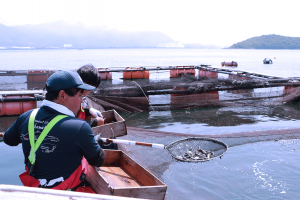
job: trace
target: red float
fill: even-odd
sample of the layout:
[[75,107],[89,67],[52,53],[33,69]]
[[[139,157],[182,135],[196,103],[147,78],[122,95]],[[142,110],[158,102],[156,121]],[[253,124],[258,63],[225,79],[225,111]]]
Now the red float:
[[298,87],[292,86],[285,86],[283,90],[283,95],[288,95],[296,92]]
[[176,78],[189,75],[194,76],[195,76],[195,69],[184,69],[187,68],[194,68],[194,66],[176,66],[178,67],[174,67],[177,69],[170,70],[170,77],[172,78]]
[[227,66],[232,67],[237,67],[238,65],[238,63],[234,61],[229,62],[225,62],[225,61],[221,63],[221,65],[227,67]]
[[[123,79],[149,79],[150,75],[148,70],[144,70],[144,68],[131,68],[127,67],[127,68],[126,67],[124,72],[123,70]],[[139,70],[137,71],[129,71],[130,70]],[[125,70],[129,70],[127,71]]]
[[[0,116],[7,116],[20,115],[27,111],[32,109],[37,108],[37,102],[35,101],[21,101],[17,102],[0,102]],[[19,98],[34,97],[34,95],[32,94],[28,94],[24,95],[14,95],[4,96],[2,97],[3,99],[8,98]]]
[[203,70],[199,70],[198,73],[199,76],[207,78],[218,78],[218,73],[216,72],[207,71],[202,69]]
[[47,80],[52,74],[56,72],[57,71],[53,71],[47,70],[48,71],[42,70],[37,70],[33,71],[28,71],[27,78],[27,87],[28,89],[32,89],[43,88],[45,85]]
[[109,69],[107,68],[99,68],[98,71],[100,75],[102,81],[103,80],[112,80],[112,72],[106,72],[104,71],[109,71]]
[[[204,92],[197,94],[171,94],[171,105],[175,107],[181,107],[180,105],[182,105],[182,107],[185,107],[188,105],[192,106],[190,107],[201,105],[206,106],[204,105],[208,105],[213,101],[217,101],[219,100],[219,96],[218,91],[211,91],[209,92]],[[173,90],[186,90],[186,88],[178,87],[174,87]]]

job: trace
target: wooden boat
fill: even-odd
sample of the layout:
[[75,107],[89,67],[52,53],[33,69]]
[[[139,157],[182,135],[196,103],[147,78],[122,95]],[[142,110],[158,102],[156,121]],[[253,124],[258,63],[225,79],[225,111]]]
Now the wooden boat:
[[[124,152],[120,150],[110,150],[104,149],[105,153],[104,165],[99,168],[94,168],[90,166],[87,166],[87,180],[92,186],[95,191],[99,194],[113,195],[138,198],[163,200],[165,197],[167,186],[133,159]],[[125,120],[114,110],[102,112],[103,116],[109,123],[96,127],[92,128],[94,135],[101,133],[101,137],[107,137],[114,138],[114,137],[127,135],[127,130]]]
[[122,151],[118,150],[105,150],[105,157],[104,164],[99,168],[94,168],[88,165],[87,172],[87,180],[92,186],[95,191],[99,194],[122,196],[128,197],[148,199],[152,199],[163,200],[165,197],[167,186],[152,174],[126,154]]

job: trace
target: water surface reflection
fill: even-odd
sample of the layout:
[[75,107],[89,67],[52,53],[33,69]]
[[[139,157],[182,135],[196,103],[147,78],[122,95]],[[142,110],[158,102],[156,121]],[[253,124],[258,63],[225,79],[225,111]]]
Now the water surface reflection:
[[205,109],[166,111],[154,111],[149,113],[123,114],[122,115],[126,122],[127,127],[128,126],[172,132],[183,133],[197,134],[197,130],[202,132],[198,134],[220,134],[234,132],[280,129],[287,128],[296,128],[300,127],[298,121],[300,118],[300,108],[299,104],[287,104],[289,105],[271,106],[247,107],[204,108]]

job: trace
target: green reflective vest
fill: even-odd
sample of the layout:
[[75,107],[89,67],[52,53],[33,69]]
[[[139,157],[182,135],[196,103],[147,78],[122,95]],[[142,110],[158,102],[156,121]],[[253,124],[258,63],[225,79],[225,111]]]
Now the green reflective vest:
[[36,160],[36,152],[38,149],[40,145],[49,132],[57,122],[66,117],[68,116],[66,115],[58,115],[49,122],[44,129],[36,141],[35,142],[34,125],[35,117],[39,109],[34,109],[36,110],[33,110],[30,116],[29,121],[28,127],[29,137],[31,149],[28,158],[31,164],[34,165]]

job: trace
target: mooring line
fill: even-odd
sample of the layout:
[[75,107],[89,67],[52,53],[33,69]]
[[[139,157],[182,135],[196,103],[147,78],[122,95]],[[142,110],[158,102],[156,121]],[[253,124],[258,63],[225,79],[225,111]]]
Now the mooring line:
[[139,85],[139,87],[143,93],[147,100],[149,104],[153,111],[155,111],[152,106],[149,100],[144,92],[142,88],[139,84],[134,81],[131,82],[134,82],[138,87]]

